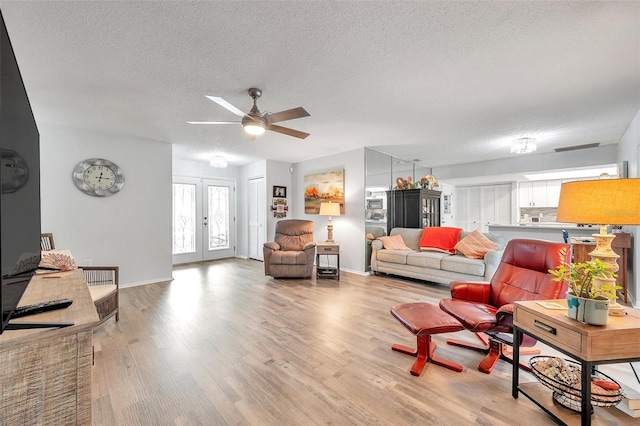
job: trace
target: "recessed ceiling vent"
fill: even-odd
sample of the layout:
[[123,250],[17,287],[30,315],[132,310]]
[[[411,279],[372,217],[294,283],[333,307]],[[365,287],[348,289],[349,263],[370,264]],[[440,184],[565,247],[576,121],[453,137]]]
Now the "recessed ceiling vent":
[[574,146],[557,148],[554,148],[555,152],[560,152],[576,150],[599,147],[600,143],[592,143],[588,144]]

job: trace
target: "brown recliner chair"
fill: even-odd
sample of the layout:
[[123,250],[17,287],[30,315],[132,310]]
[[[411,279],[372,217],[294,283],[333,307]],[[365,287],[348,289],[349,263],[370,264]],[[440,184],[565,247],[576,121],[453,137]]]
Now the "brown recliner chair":
[[312,221],[306,220],[288,219],[290,220],[282,220],[276,223],[275,235],[274,241],[265,243],[263,249],[265,274],[277,278],[282,277],[301,278],[311,277],[313,270],[316,244],[314,241],[314,225]]
[[[511,360],[506,354],[508,346],[512,345],[513,319],[513,302],[519,301],[563,298],[567,290],[566,283],[552,281],[553,276],[547,271],[570,261],[571,252],[569,244],[527,239],[514,239],[508,242],[499,265],[490,283],[486,282],[454,281],[450,284],[452,298],[440,300],[440,308],[460,321],[465,329],[474,332],[483,344],[480,348],[455,339],[448,339],[446,343],[489,353],[478,366],[479,371],[489,374],[499,359]],[[523,336],[522,346],[533,346],[537,341],[527,336]]]

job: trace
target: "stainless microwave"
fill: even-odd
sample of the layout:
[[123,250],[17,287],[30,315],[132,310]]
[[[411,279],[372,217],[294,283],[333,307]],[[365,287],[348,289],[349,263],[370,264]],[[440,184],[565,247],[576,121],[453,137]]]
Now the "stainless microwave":
[[367,199],[367,209],[383,209],[383,200],[382,198],[379,198],[375,199]]

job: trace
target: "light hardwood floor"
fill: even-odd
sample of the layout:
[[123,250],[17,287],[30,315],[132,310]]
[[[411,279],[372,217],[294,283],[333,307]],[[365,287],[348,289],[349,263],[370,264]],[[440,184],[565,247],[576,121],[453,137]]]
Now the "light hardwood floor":
[[[511,364],[501,361],[489,376],[475,369],[483,354],[444,344],[445,335],[434,336],[440,356],[463,364],[461,374],[429,363],[419,378],[409,374],[414,358],[390,350],[393,342],[413,346],[416,339],[388,313],[392,305],[416,301],[436,302],[449,294],[447,287],[387,276],[379,277],[342,273],[340,281],[329,279],[276,279],[265,277],[261,261],[230,259],[174,268],[174,281],[120,289],[120,321],[109,320],[94,332],[95,357],[93,396],[93,424],[98,425],[511,425],[552,425],[551,419],[523,396],[516,400],[511,397]],[[631,417],[607,410],[604,424],[638,424]],[[523,380],[534,380],[525,372]]]

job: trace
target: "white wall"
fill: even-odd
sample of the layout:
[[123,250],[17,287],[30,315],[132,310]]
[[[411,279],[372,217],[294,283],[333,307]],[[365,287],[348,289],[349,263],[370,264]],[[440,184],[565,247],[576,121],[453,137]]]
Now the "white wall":
[[327,156],[295,164],[293,176],[293,195],[292,202],[294,214],[294,218],[310,220],[314,222],[315,241],[325,241],[327,237],[327,216],[304,214],[304,176],[310,174],[344,169],[345,191],[345,214],[338,217],[332,218],[333,226],[333,238],[341,246],[340,265],[342,270],[361,274],[365,274],[365,214],[364,210],[365,202],[365,155],[364,148],[333,155]]
[[[622,137],[618,145],[618,164],[622,164],[623,161],[628,161],[629,178],[640,178],[640,111],[639,111]],[[631,269],[627,272],[628,280],[627,284],[631,298],[630,300],[635,308],[640,308],[640,302],[639,298],[640,292],[640,281],[639,277],[640,261],[639,237],[640,235],[639,227],[625,226],[624,230],[632,234],[633,243]],[[632,266],[635,265],[635,270]]]
[[237,181],[239,174],[239,168],[237,167],[217,168],[213,167],[207,162],[196,161],[174,158],[172,164],[172,172],[173,176],[200,178]]
[[283,219],[274,218],[270,208],[273,198],[273,186],[283,186],[287,188],[287,205],[289,209],[285,219],[293,218],[296,213],[292,204],[292,187],[293,175],[290,169],[294,166],[290,163],[268,160],[267,163],[267,171],[266,188],[267,194],[266,198],[267,202],[266,238],[265,241],[272,241],[275,235],[275,226],[278,221]]
[[[39,127],[41,148],[41,190],[42,232],[53,232],[56,248],[70,249],[79,265],[112,266],[120,266],[120,282],[122,287],[171,280],[171,145],[155,141],[124,136],[93,132],[72,128],[46,125],[41,123]],[[125,174],[125,185],[120,192],[110,197],[91,197],[79,191],[72,182],[71,173],[77,163],[88,158],[103,158],[112,161],[122,168]]]
[[433,168],[433,174],[437,176],[439,181],[459,185],[479,185],[488,182],[482,177],[488,177],[490,183],[497,183],[490,178],[497,175],[518,174],[525,172],[538,172],[542,171],[593,166],[594,165],[611,164],[616,162],[618,150],[618,145],[608,145],[600,147],[554,153],[545,153],[470,163],[452,165]]

